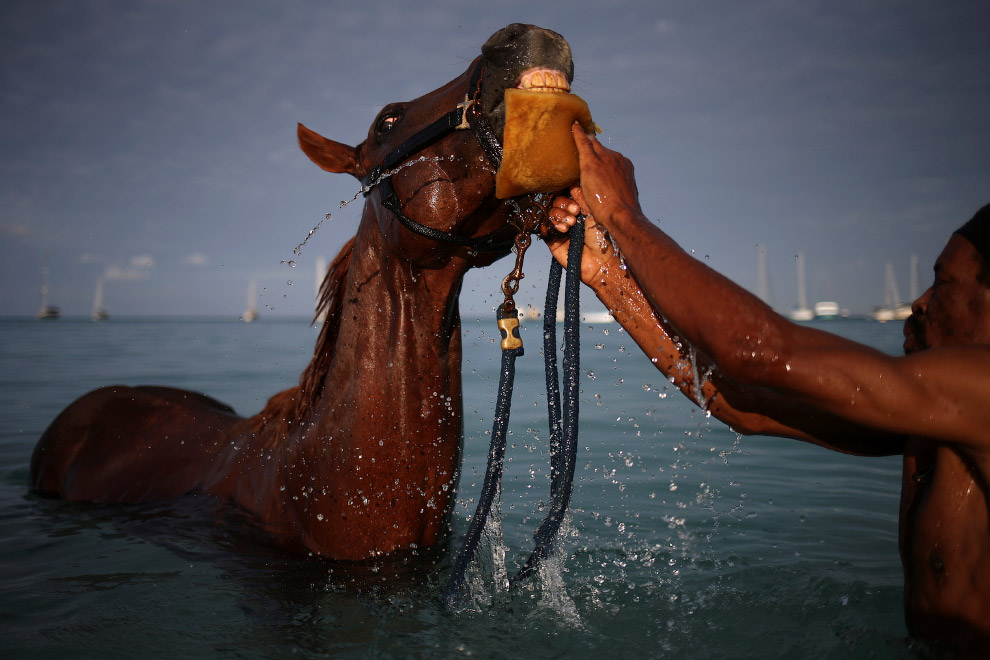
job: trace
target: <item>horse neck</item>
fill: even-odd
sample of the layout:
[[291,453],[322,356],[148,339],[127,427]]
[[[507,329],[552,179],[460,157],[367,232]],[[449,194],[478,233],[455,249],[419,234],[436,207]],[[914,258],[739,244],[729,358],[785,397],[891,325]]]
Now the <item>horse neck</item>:
[[439,398],[460,397],[460,370],[461,352],[458,295],[467,266],[458,260],[436,269],[424,269],[413,265],[389,247],[375,222],[364,221],[354,244],[343,294],[339,325],[333,351],[333,362],[323,382],[324,397],[334,400],[335,417],[359,419],[363,415],[380,415],[386,411],[396,419],[396,430],[422,426],[422,414]]
[[263,411],[245,422],[251,454],[266,457],[261,470],[246,470],[248,463],[235,456],[229,462],[234,468],[214,490],[238,500],[281,535],[311,551],[337,558],[359,558],[402,548],[435,544],[445,534],[456,491],[462,446],[461,344],[457,297],[467,265],[462,258],[452,258],[439,268],[418,268],[391,249],[379,230],[372,207],[367,207],[357,236],[336,260],[325,285],[328,307],[327,321],[312,362],[297,387],[274,396]]

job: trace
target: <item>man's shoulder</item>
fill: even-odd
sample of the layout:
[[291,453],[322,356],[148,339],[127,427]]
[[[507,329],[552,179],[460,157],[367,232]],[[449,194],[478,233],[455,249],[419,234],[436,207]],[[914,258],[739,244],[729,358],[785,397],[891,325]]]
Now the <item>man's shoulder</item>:
[[899,357],[904,363],[916,363],[926,365],[943,362],[949,363],[954,365],[974,361],[980,365],[984,365],[990,362],[990,345],[984,344],[973,344],[969,345],[962,345],[944,346],[929,348],[913,353]]

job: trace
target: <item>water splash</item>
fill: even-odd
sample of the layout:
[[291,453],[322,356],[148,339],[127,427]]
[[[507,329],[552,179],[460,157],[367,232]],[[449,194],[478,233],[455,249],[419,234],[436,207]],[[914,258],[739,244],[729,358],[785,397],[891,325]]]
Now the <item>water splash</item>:
[[507,593],[510,585],[505,559],[506,561],[507,546],[503,538],[501,499],[501,486],[497,493],[484,530],[483,542],[488,552],[492,577],[490,583],[495,593]]
[[475,555],[476,561],[471,562],[464,580],[469,597],[457,606],[457,611],[471,611],[478,612],[493,605],[497,597],[509,593],[509,578],[505,562],[507,547],[503,539],[501,497],[502,490],[499,484]]
[[[308,233],[301,243],[298,244],[292,251],[294,255],[299,256],[302,249],[314,234],[317,232],[324,222],[329,220],[333,217],[331,213],[326,213],[324,218],[319,221]],[[283,260],[281,263],[294,266],[295,262],[291,260],[287,261]]]
[[[422,156],[407,161],[390,170],[386,170],[379,176],[366,185],[361,186],[350,200],[341,200],[338,208],[342,209],[368,193],[383,180],[411,166],[428,162],[454,162],[457,157],[453,155],[430,157]],[[328,212],[307,234],[306,236],[292,251],[295,256],[301,255],[302,249],[325,222],[332,219],[332,214]],[[282,260],[280,264],[295,267],[296,263],[294,260]]]
[[422,156],[408,160],[402,163],[390,170],[384,170],[379,176],[360,188],[353,198],[341,201],[340,208],[344,207],[350,203],[357,200],[361,196],[370,193],[373,188],[378,185],[385,179],[389,178],[405,169],[419,164],[428,163],[455,162],[458,156],[452,155],[432,157]]
[[709,367],[703,371],[698,368],[697,359],[697,352],[693,345],[687,345],[685,351],[687,360],[684,366],[690,371],[692,380],[692,388],[693,400],[701,409],[710,414],[708,408],[709,402],[705,397],[703,390],[713,372],[713,368]]
[[[583,627],[583,623],[575,602],[568,593],[564,576],[565,564],[570,552],[563,547],[566,543],[556,543],[554,552],[544,561],[539,564],[537,575],[541,592],[540,606],[553,612],[557,618],[575,627]],[[573,525],[570,510],[565,515],[558,533],[558,541],[575,538],[578,532]]]

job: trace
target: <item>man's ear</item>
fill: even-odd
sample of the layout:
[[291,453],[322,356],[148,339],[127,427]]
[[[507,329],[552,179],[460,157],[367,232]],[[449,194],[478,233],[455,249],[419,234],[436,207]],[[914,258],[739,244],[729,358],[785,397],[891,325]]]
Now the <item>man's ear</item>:
[[312,161],[326,171],[337,173],[348,173],[360,180],[366,173],[358,161],[356,148],[328,139],[309,129],[300,123],[297,128],[297,135],[301,149]]

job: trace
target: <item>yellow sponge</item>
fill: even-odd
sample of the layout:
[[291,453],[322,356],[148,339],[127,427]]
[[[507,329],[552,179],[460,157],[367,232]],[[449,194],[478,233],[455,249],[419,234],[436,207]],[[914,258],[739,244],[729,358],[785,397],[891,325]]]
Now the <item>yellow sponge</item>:
[[571,132],[573,122],[578,121],[587,134],[600,132],[592,120],[589,108],[581,98],[573,94],[536,92],[519,89],[507,89],[504,98],[506,117],[503,139],[503,157],[496,175],[496,197],[502,199],[535,192],[554,192],[578,183],[580,174],[577,150]]

